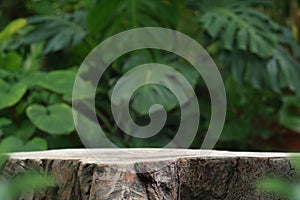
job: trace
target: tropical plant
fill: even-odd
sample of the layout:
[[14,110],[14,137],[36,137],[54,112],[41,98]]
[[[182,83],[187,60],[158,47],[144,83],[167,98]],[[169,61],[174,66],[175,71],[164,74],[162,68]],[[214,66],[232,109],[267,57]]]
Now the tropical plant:
[[[26,24],[26,19],[19,19],[12,22],[1,32],[0,36],[1,40],[0,44],[2,51],[0,52],[1,56],[0,87],[1,94],[0,107],[2,115],[0,119],[0,130],[1,135],[4,139],[1,141],[0,145],[5,147],[9,146],[18,147],[15,151],[34,150],[44,150],[48,148],[47,142],[40,132],[36,134],[36,127],[45,132],[55,136],[61,134],[65,135],[70,133],[74,130],[74,126],[70,106],[64,103],[70,101],[71,90],[75,76],[75,71],[58,70],[47,73],[38,71],[40,67],[40,61],[43,51],[43,44],[34,44],[30,46],[30,52],[24,59],[18,51],[5,51],[11,43],[15,35],[21,32],[21,30]],[[55,104],[48,107],[49,102]]]
[[[299,47],[294,38],[294,32],[284,23],[273,15],[278,2],[254,0],[235,1],[183,0],[174,1],[168,0],[160,1],[126,0],[122,1],[110,0],[90,0],[76,1],[66,0],[58,2],[53,0],[37,1],[26,0],[20,6],[21,13],[26,13],[27,18],[15,21],[5,27],[0,35],[1,53],[0,68],[0,90],[1,94],[0,105],[0,132],[3,144],[19,144],[23,150],[40,150],[59,147],[82,146],[75,132],[70,106],[73,83],[79,65],[90,51],[99,43],[112,35],[128,29],[146,26],[164,27],[178,30],[191,36],[206,48],[220,68],[226,86],[228,97],[228,116],[218,148],[253,149],[257,148],[255,140],[264,140],[273,135],[269,127],[275,124],[299,132],[298,112],[290,113],[290,107],[297,107],[300,91]],[[181,58],[162,51],[149,49],[131,52],[114,61],[100,81],[96,96],[96,112],[102,127],[109,137],[120,146],[134,147],[143,146],[160,146],[166,143],[175,135],[180,119],[180,111],[176,97],[168,90],[155,84],[140,88],[135,92],[130,105],[132,118],[139,124],[147,124],[149,120],[147,113],[150,106],[156,103],[162,104],[168,112],[168,118],[165,128],[155,137],[143,140],[127,136],[115,125],[110,108],[110,94],[118,79],[130,69],[138,65],[150,62],[157,62],[171,66],[185,76],[197,92],[201,110],[201,125],[192,148],[198,148],[210,121],[209,97],[201,76]],[[14,15],[3,10],[3,14]],[[96,124],[90,120],[91,128]],[[169,81],[161,74],[162,80]],[[141,78],[146,78],[146,74],[141,74]],[[5,1],[6,9],[10,4]]]

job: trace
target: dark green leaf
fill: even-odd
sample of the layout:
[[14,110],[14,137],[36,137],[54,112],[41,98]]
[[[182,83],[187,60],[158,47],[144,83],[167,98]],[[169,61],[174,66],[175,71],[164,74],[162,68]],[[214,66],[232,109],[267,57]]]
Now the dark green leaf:
[[300,96],[300,78],[299,80],[300,74],[300,64],[293,59],[286,50],[282,47],[278,47],[275,52],[273,59],[274,60],[278,63],[277,67],[279,68],[277,72],[277,76],[279,77],[279,81],[281,88],[289,88],[297,93],[298,96]]
[[27,88],[26,86],[19,82],[19,83],[10,84],[0,79],[0,92],[1,96],[0,101],[0,110],[4,108],[12,106],[19,102],[26,92]]
[[270,80],[270,84],[272,89],[277,92],[280,92],[279,77],[279,68],[277,64],[276,59],[275,60],[274,58],[270,60],[267,65],[268,76]]
[[[235,25],[237,24],[231,23],[233,24],[229,24],[228,23],[227,28],[224,33],[223,33],[221,37],[222,37],[222,41],[224,42],[224,48],[230,50],[231,50],[234,44],[232,43],[234,42],[236,29],[239,28]],[[240,33],[240,32],[241,31],[237,32]]]
[[38,128],[48,133],[53,134],[70,134],[74,129],[74,124],[73,120],[72,111],[70,107],[68,105],[64,104],[57,104],[46,107],[37,104],[33,104],[27,108],[26,113],[29,118],[34,125]]
[[237,45],[238,49],[246,51],[247,50],[247,46],[249,38],[248,33],[245,28],[240,28],[237,33]]
[[207,7],[203,10],[204,14],[196,18],[202,22],[204,28],[213,39],[218,39],[222,40],[225,49],[230,49],[237,48],[244,51],[248,50],[260,57],[265,58],[272,56],[276,47],[277,43],[276,31],[278,30],[279,26],[266,15],[260,12],[256,11],[248,1],[241,1],[230,0],[226,1],[216,1],[212,4],[211,1],[204,1],[203,6]]

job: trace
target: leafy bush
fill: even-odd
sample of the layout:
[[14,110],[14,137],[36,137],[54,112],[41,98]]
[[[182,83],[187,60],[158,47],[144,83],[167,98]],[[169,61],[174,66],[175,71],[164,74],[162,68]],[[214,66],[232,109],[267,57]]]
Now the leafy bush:
[[[37,132],[36,128],[54,135],[67,135],[74,131],[74,126],[71,109],[69,105],[73,83],[76,73],[71,70],[55,70],[47,73],[39,71],[39,61],[43,55],[43,48],[40,48],[40,44],[31,45],[29,55],[24,58],[16,51],[4,51],[9,47],[9,42],[20,30],[26,23],[26,19],[19,19],[10,23],[1,33],[3,39],[1,45],[2,52],[0,52],[1,56],[0,87],[1,94],[0,107],[4,117],[0,117],[0,133],[4,138],[1,142],[1,147],[18,146],[17,151],[32,150],[44,150],[48,148],[47,140],[41,134],[34,134]],[[38,66],[31,65],[36,63]]]
[[[54,1],[50,0],[40,1],[25,0],[18,8],[22,14],[12,17],[13,13],[9,13],[9,5],[6,1],[7,11],[3,10],[3,14],[10,18],[23,17],[22,13],[28,17],[13,21],[4,27],[0,34],[0,94],[0,126],[1,146],[20,146],[20,150],[43,150],[49,148],[76,147],[82,146],[75,132],[70,105],[73,83],[78,67],[85,57],[95,46],[106,38],[121,31],[144,26],[164,27],[178,30],[193,37],[208,50],[220,68],[226,86],[228,98],[228,118],[218,148],[241,149],[258,149],[256,140],[265,140],[272,136],[270,126],[276,125],[299,131],[299,113],[291,113],[289,107],[299,106],[300,84],[299,48],[292,33],[287,26],[275,21],[269,11],[272,7],[272,1],[248,0],[239,1],[233,0],[227,1],[191,0],[174,2],[170,0],[160,1],[128,0],[120,1],[112,0]],[[190,65],[180,58],[163,51],[153,50],[141,50],[124,55],[113,63],[100,81],[96,97],[96,112],[102,127],[109,137],[118,145],[124,147],[156,147],[167,143],[175,134],[181,116],[175,96],[162,87],[152,85],[147,87],[147,94],[144,87],[136,91],[131,103],[132,119],[140,124],[147,124],[149,120],[147,113],[149,106],[160,102],[168,110],[168,118],[166,126],[157,136],[144,140],[131,137],[125,134],[115,125],[110,109],[110,93],[117,80],[132,67],[149,62],[156,62],[168,65],[181,72],[189,81],[197,93],[201,110],[201,125],[192,147],[198,149],[210,121],[210,101],[203,80]],[[145,73],[140,76],[146,78]],[[96,125],[91,121],[91,126]]]

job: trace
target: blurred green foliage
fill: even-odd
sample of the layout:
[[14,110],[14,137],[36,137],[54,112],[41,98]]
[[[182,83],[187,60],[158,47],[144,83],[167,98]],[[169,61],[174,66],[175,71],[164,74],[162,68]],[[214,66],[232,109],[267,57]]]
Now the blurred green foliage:
[[[5,145],[1,145],[0,154],[0,175],[1,173],[0,182],[0,199],[11,200],[18,199],[22,195],[31,192],[35,192],[39,190],[42,190],[46,188],[55,186],[55,181],[53,177],[45,173],[32,170],[26,170],[22,173],[13,175],[11,174],[7,176],[7,174],[3,173],[3,169],[6,163],[7,159],[6,153],[12,151],[23,150],[22,146],[12,146],[17,144],[15,143],[7,144]],[[35,149],[35,145],[32,144]]]
[[[257,185],[257,189],[263,192],[267,192],[276,194],[283,198],[291,200],[296,200],[300,199],[300,185],[299,181],[293,181],[289,180],[279,177],[268,177],[259,181]],[[297,175],[298,176],[300,176],[300,161],[299,157],[291,157],[290,160]]]
[[0,197],[1,199],[12,200],[16,199],[27,192],[37,191],[40,190],[44,189],[49,186],[53,186],[54,182],[53,178],[49,176],[47,176],[34,172],[28,172],[21,175],[19,175],[12,179],[6,180],[1,180],[0,183]]
[[[228,109],[227,120],[220,140],[216,148],[247,150],[261,150],[272,149],[272,145],[266,146],[270,138],[277,134],[273,127],[279,127],[287,131],[299,132],[300,116],[299,112],[300,82],[299,47],[295,39],[295,32],[288,22],[289,15],[278,6],[282,2],[263,0],[214,0],[155,0],[151,1],[137,0],[83,0],[79,1],[69,0],[56,1],[52,0],[35,1],[31,0],[17,1],[3,0],[1,4],[0,33],[0,148],[8,146],[19,146],[18,151],[42,150],[53,148],[82,147],[81,143],[75,132],[70,105],[73,83],[78,67],[90,51],[103,40],[119,32],[133,28],[148,26],[171,28],[182,32],[192,37],[208,50],[221,71],[226,87],[228,98]],[[208,92],[202,79],[191,66],[182,59],[166,52],[155,50],[139,50],[123,56],[116,60],[105,73],[99,84],[96,97],[96,112],[102,127],[109,137],[120,147],[158,147],[165,144],[173,138],[180,120],[180,111],[177,100],[168,90],[155,85],[149,86],[151,93],[144,93],[145,88],[140,88],[132,98],[131,113],[133,120],[140,124],[147,124],[149,120],[147,113],[149,107],[155,103],[162,103],[168,112],[168,119],[165,127],[158,135],[143,141],[126,135],[115,125],[110,108],[110,93],[117,80],[130,69],[138,65],[150,62],[157,62],[173,67],[184,75],[195,89],[200,104],[201,114],[201,123],[192,148],[199,148],[210,121],[210,101]],[[90,121],[92,128],[95,123]]]

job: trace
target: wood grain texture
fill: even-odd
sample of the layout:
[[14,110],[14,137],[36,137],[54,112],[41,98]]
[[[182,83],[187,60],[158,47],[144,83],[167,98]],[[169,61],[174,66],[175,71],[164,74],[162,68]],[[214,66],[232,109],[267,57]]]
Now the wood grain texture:
[[280,153],[259,153],[194,150],[164,149],[159,151],[155,149],[129,149],[122,151],[115,149],[69,149],[65,150],[56,150],[37,152],[15,153],[10,155],[2,173],[3,177],[9,178],[30,170],[42,171],[53,175],[58,185],[41,192],[23,194],[19,199],[32,200],[106,200],[112,200],[116,199],[125,200],[153,200],[157,199],[172,200],[211,200],[272,199],[283,199],[272,194],[258,192],[255,188],[256,182],[262,177],[269,175],[277,175],[294,181],[297,177],[293,167],[287,158],[288,154]]

